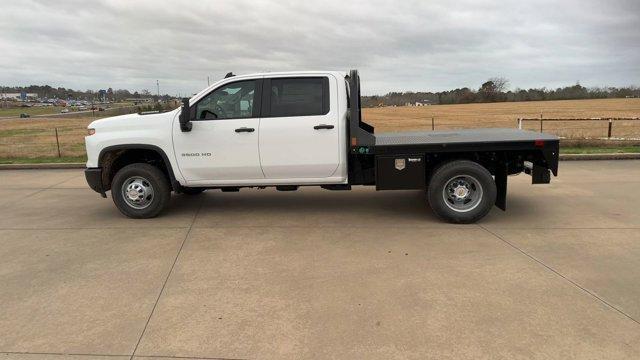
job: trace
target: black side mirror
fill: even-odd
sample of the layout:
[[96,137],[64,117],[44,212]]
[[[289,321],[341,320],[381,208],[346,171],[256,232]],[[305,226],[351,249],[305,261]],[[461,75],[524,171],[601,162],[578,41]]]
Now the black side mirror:
[[182,104],[180,116],[179,115],[180,128],[182,132],[188,132],[192,130],[192,124],[190,120],[190,113],[189,98],[183,98],[182,100]]

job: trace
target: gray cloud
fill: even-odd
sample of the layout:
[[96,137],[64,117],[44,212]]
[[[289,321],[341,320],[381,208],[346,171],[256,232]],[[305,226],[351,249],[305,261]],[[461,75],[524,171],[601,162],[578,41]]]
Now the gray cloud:
[[447,2],[423,1],[270,1],[266,0],[200,1],[105,0],[100,2],[23,0],[3,3],[0,8],[0,85],[48,84],[83,89],[106,88],[155,89],[155,79],[160,80],[162,93],[195,93],[206,85],[206,76],[218,79],[230,70],[236,73],[268,71],[322,69],[345,70],[356,67],[361,71],[364,92],[370,94],[398,90],[439,90],[465,86],[475,87],[491,76],[503,76],[509,78],[513,87],[552,87],[580,82],[588,86],[640,84],[640,2],[633,0],[624,1],[568,0],[507,1],[469,0]]

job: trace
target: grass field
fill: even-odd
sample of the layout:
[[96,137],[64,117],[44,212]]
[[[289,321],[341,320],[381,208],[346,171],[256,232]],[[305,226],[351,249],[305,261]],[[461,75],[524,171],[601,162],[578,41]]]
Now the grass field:
[[58,128],[58,139],[60,144],[61,156],[77,157],[85,155],[84,142],[87,125],[94,119],[90,118],[31,118],[29,119],[13,119],[0,121],[0,158],[29,158],[52,157],[57,156],[57,147],[55,129]]
[[608,147],[563,147],[561,150],[561,154],[603,154],[626,153],[640,153],[640,145],[635,146],[630,146]]
[[[363,109],[365,120],[376,127],[376,132],[403,131],[431,129],[431,117],[435,119],[435,130],[487,127],[515,127],[517,117],[558,117],[562,118],[581,117],[640,117],[640,99],[605,99],[596,100],[555,101],[453,105],[443,105],[420,107],[392,107]],[[37,158],[50,159],[58,155],[54,128],[58,129],[61,156],[77,159],[85,157],[84,140],[87,125],[94,119],[87,118],[40,118],[0,120],[0,159],[5,162],[22,161],[29,158]],[[607,122],[584,122],[578,123],[563,122],[559,123],[545,123],[544,131],[571,138],[599,138],[607,135]],[[640,121],[630,122],[614,122],[613,137],[626,138],[640,138]],[[611,153],[626,149],[633,152],[636,148],[629,145],[612,145],[606,141],[597,144],[609,148]],[[565,153],[595,152],[584,147],[566,148]],[[539,123],[529,123],[527,128],[539,131]]]
[[86,156],[75,156],[73,157],[66,156],[62,157],[42,157],[32,158],[26,157],[0,158],[0,165],[5,164],[31,164],[54,163],[84,163],[87,161]]
[[[420,129],[431,130],[431,119],[434,118],[435,130],[487,127],[515,127],[519,118],[539,118],[541,114],[545,118],[582,118],[605,117],[640,117],[640,98],[631,99],[610,99],[551,101],[450,105],[444,105],[417,107],[387,107],[363,109],[364,119],[376,128],[376,132],[405,131]],[[608,124],[604,122],[568,122],[544,123],[544,131],[568,138],[595,138],[606,137]],[[619,121],[614,123],[612,137],[629,138],[640,138],[640,121],[630,122]],[[539,122],[526,122],[524,128],[539,131]]]

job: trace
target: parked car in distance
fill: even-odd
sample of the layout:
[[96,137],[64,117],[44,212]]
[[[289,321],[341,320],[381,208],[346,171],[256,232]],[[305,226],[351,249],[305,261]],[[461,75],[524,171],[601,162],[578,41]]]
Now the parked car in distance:
[[65,108],[60,111],[62,113],[68,113],[69,111],[69,109]]
[[20,118],[30,118],[30,115],[25,113],[21,113],[20,116]]

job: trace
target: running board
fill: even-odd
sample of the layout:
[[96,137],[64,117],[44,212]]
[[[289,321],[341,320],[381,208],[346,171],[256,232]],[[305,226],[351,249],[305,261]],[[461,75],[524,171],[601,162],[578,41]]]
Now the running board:
[[338,191],[349,190],[351,190],[351,185],[347,184],[332,184],[330,185],[322,185],[321,187],[322,189]]

